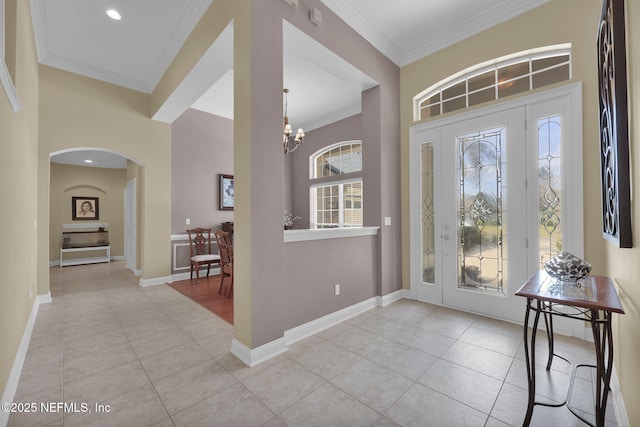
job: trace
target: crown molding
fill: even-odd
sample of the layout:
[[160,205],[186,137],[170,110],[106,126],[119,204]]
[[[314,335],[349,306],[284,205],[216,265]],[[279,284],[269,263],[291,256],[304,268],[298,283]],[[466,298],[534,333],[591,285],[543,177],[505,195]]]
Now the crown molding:
[[355,3],[347,2],[340,0],[321,0],[324,4],[369,42],[398,66],[403,66],[415,61],[474,35],[491,27],[499,24],[550,1],[551,0],[509,0],[488,10],[483,14],[453,27],[441,35],[423,43],[418,47],[408,50],[403,50],[392,42],[383,31],[372,23],[362,12]]
[[10,74],[3,57],[0,60],[0,84],[4,89],[5,93],[14,112],[15,114],[22,109],[15,87],[11,78]]
[[157,61],[151,67],[143,79],[138,79],[107,71],[54,54],[50,51],[47,39],[46,14],[44,0],[30,0],[35,38],[39,63],[84,76],[148,94],[152,93],[156,86],[199,21],[201,17],[211,4],[213,0],[197,0],[190,2],[180,19]]

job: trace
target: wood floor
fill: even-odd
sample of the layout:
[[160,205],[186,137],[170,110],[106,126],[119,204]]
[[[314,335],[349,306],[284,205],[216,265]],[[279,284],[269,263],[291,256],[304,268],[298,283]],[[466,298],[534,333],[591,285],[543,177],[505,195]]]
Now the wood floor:
[[229,279],[226,280],[225,286],[221,294],[218,294],[220,283],[220,276],[211,276],[207,277],[201,277],[196,285],[196,279],[190,280],[176,281],[169,285],[177,291],[197,302],[224,320],[233,325],[234,312],[233,299],[233,293],[230,298],[226,298],[227,287],[229,283]]

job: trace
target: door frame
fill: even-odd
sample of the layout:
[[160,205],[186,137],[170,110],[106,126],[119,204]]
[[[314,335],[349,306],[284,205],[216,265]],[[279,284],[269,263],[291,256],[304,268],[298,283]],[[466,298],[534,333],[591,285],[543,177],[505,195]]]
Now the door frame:
[[[422,144],[430,141],[428,137],[433,137],[444,126],[482,116],[516,108],[559,99],[565,102],[569,124],[565,128],[565,142],[562,155],[564,159],[582,159],[582,82],[572,84],[527,95],[511,100],[499,102],[483,108],[463,112],[417,124],[409,128],[409,176],[410,260],[410,294],[412,298],[422,300],[420,287],[421,283],[421,213],[420,148]],[[579,257],[584,257],[583,186],[583,167],[582,162],[563,161],[563,188],[574,188],[573,192],[566,194],[565,218],[572,218],[566,225],[568,238],[563,239],[563,248]],[[527,125],[526,132],[528,139],[535,131],[530,115],[526,114]],[[577,335],[574,330],[564,330],[565,334],[580,336],[585,335],[582,327]],[[442,296],[442,283],[429,292],[433,295],[439,292]],[[435,211],[436,221],[439,221],[439,213]],[[435,248],[439,248],[440,242],[436,241]],[[440,185],[436,179],[433,185]],[[443,305],[441,296],[439,305]],[[533,270],[526,273],[533,274]],[[437,266],[441,270],[443,266]]]
[[128,181],[124,191],[124,248],[125,266],[137,276],[140,274],[136,267],[136,226],[136,199],[137,201],[136,185],[137,179],[134,177]]

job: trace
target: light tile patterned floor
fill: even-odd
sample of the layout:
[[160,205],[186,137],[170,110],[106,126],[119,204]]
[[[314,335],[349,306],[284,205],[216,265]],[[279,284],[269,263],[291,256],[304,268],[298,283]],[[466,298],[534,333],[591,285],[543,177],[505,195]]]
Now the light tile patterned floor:
[[[376,308],[291,346],[288,352],[250,369],[228,352],[233,335],[232,326],[164,284],[142,289],[120,261],[115,263],[50,269],[53,302],[40,308],[14,402],[86,403],[91,412],[43,412],[12,414],[8,426],[305,426],[520,426],[527,406],[526,376],[521,326],[410,300],[402,300],[383,308]],[[562,401],[570,373],[567,364],[558,359],[549,373],[541,364],[537,371],[539,400]],[[563,408],[535,407],[532,426],[580,426],[585,425]],[[575,407],[591,413],[593,405],[591,372],[580,372],[571,398]],[[592,359],[588,342],[557,336],[557,348],[571,359],[583,362]],[[540,362],[545,360],[544,341],[538,351]],[[609,425],[615,426],[613,411],[608,410]],[[96,413],[95,404],[111,411]]]

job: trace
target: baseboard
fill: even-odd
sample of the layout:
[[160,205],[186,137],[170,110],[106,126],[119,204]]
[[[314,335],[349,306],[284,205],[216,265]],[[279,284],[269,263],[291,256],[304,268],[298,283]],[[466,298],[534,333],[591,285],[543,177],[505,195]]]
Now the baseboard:
[[137,277],[141,276],[142,272],[142,270],[133,268],[133,269],[128,267],[126,268],[130,271]]
[[268,360],[287,351],[287,345],[286,340],[284,337],[265,344],[254,349],[249,348],[239,341],[234,338],[232,341],[231,352],[233,354],[249,367],[253,367],[260,363]]
[[[99,263],[106,263],[105,257],[93,257],[89,258],[84,258],[69,260],[64,261],[73,261],[73,264],[65,265],[66,266],[81,265]],[[113,255],[109,257],[111,261],[125,261],[125,256],[113,256]],[[60,266],[60,260],[49,261],[49,267],[53,267]]]
[[286,340],[287,346],[315,334],[344,321],[371,309],[377,306],[377,296],[324,316],[288,330],[283,333]]
[[[177,281],[188,280],[192,279],[191,278],[190,272],[186,272],[182,273],[176,273],[172,274],[172,278],[174,282]],[[212,276],[219,275],[220,271],[219,267],[215,267],[215,268],[212,267],[209,275]],[[206,268],[200,271],[200,276],[201,278],[206,277]]]
[[[4,390],[0,402],[5,403],[13,402],[28,349],[32,333],[35,323],[41,299],[46,299],[46,295],[39,295],[35,300],[17,352]],[[8,423],[10,412],[0,411],[0,427],[5,427]],[[50,299],[50,294],[48,298]]]
[[284,332],[284,336],[254,349],[250,349],[242,343],[234,339],[232,342],[231,352],[248,366],[252,367],[287,351],[289,346],[296,342],[313,335],[369,310],[377,306],[383,306],[391,303],[403,298],[405,290],[399,290],[381,297],[376,296],[324,316],[288,330]]
[[613,406],[617,424],[618,427],[631,427],[626,410],[625,404],[623,398],[620,387],[620,385],[616,371],[615,365],[612,370],[612,375],[610,381],[610,390],[609,397],[611,400]]
[[411,298],[410,291],[403,289],[398,290],[383,296],[376,296],[376,306],[384,307],[392,303],[404,298],[409,299]]
[[51,292],[46,293],[48,294],[39,294],[37,297],[39,304],[47,303],[51,303],[52,301]]
[[164,277],[160,277],[145,279],[141,278],[139,282],[139,286],[144,287],[152,286],[171,283],[173,282],[173,280],[172,276],[162,276]]

